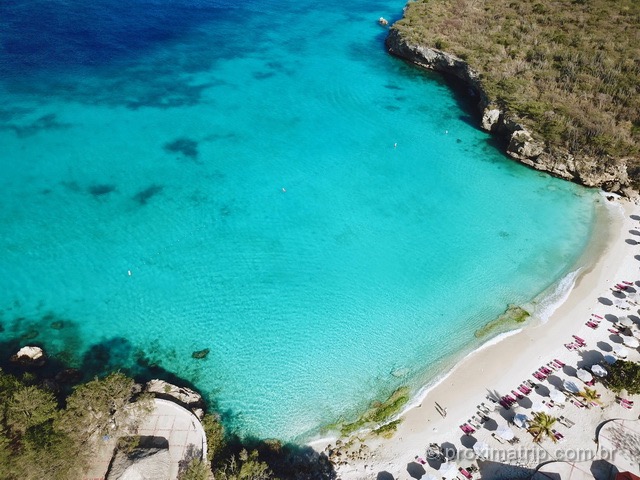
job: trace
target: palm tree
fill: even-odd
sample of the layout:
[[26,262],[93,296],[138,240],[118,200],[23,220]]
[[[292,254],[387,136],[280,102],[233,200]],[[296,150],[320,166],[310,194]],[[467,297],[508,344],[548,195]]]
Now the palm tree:
[[602,405],[601,401],[599,399],[600,396],[595,389],[590,389],[585,387],[584,391],[581,391],[577,394],[589,403],[594,403],[598,405]]
[[539,443],[543,440],[545,436],[550,438],[554,443],[558,441],[554,435],[553,427],[557,420],[556,418],[543,412],[536,412],[533,414],[533,418],[529,423],[528,431],[534,436],[533,441]]

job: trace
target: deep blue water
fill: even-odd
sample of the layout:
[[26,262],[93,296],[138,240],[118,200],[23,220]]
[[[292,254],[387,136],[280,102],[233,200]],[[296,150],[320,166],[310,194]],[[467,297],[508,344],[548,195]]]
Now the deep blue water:
[[[378,17],[398,18],[403,2],[335,2],[101,1],[88,3],[11,1],[0,3],[0,266],[1,337],[44,344],[48,351],[75,365],[100,369],[157,365],[192,382],[224,411],[227,426],[243,434],[290,439],[314,436],[321,425],[352,416],[403,384],[415,390],[435,374],[434,363],[475,345],[474,331],[503,311],[507,304],[526,302],[568,272],[588,240],[593,219],[593,193],[520,166],[497,152],[486,134],[477,130],[441,78],[414,69],[385,53]],[[210,349],[205,360],[192,359],[192,351]]]

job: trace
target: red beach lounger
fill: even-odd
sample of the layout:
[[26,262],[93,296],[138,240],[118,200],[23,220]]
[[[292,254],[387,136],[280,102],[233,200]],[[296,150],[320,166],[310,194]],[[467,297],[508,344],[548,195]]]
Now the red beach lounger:
[[598,319],[602,320],[604,318],[601,316],[596,314],[592,314],[592,316]]
[[521,394],[521,393],[514,390],[512,390],[512,393],[517,397],[515,398],[522,399],[524,398],[524,395]]
[[561,361],[557,359],[554,359],[554,360],[560,367],[564,367],[565,365],[566,364]]
[[459,467],[459,472],[466,478],[470,480],[471,478],[472,480],[472,475],[465,469],[461,467]]

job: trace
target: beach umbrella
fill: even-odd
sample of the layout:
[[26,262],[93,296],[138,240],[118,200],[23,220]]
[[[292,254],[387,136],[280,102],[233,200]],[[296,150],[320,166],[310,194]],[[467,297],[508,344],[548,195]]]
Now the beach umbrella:
[[581,390],[580,389],[573,381],[565,380],[563,383],[563,388],[569,392],[572,393],[577,393]]
[[525,428],[526,425],[529,420],[528,416],[522,413],[519,413],[515,415],[513,419],[513,423],[517,426],[521,428]]
[[559,390],[555,388],[554,388],[550,390],[550,394],[549,395],[552,401],[556,402],[557,403],[563,403],[567,400],[566,399],[565,395]]
[[433,474],[429,473],[425,473],[420,479],[421,480],[441,480],[441,478]]
[[613,348],[613,353],[619,357],[622,358],[626,358],[628,355],[629,351],[624,346],[620,345],[614,345]]
[[607,375],[607,371],[601,366],[599,365],[596,365],[592,366],[591,370],[593,374],[599,377],[603,377]]
[[587,383],[593,380],[593,377],[591,373],[586,370],[582,369],[578,369],[576,373],[577,377],[584,382]]
[[635,330],[635,328],[632,332],[632,334],[635,338],[640,339],[640,330]]
[[446,462],[448,463],[443,463],[440,467],[438,471],[439,475],[444,478],[450,480],[455,478],[458,474],[458,465],[454,462]]
[[627,293],[626,296],[627,300],[630,300],[636,302],[639,300],[640,300],[640,293],[638,292],[629,292],[631,293]]
[[613,304],[617,307],[624,309],[629,308],[629,305],[627,301],[622,299],[616,298],[613,300]]
[[534,412],[548,412],[549,408],[544,401],[540,399],[537,399],[532,402],[531,411]]
[[617,359],[612,355],[608,354],[603,356],[604,360],[610,365],[616,363]]
[[618,322],[620,324],[626,327],[633,327],[635,324],[633,320],[630,317],[626,316],[622,316],[624,317],[619,317]]
[[473,449],[474,451],[479,457],[486,458],[489,456],[490,452],[490,445],[485,442],[478,441],[473,445]]
[[639,345],[640,347],[640,341],[636,338],[632,336],[627,336],[629,337],[623,337],[624,344],[629,347],[634,349],[638,348]]
[[497,428],[496,434],[505,440],[509,441],[515,437],[515,434],[513,430],[506,425],[502,425]]

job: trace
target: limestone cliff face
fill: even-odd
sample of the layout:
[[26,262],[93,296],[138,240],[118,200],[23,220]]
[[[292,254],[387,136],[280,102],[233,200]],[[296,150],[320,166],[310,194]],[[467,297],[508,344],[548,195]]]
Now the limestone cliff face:
[[392,28],[385,42],[389,52],[418,66],[453,76],[464,82],[478,98],[479,122],[483,129],[496,135],[503,141],[507,154],[520,162],[538,170],[547,172],[555,176],[590,187],[597,187],[632,198],[638,198],[638,193],[632,186],[624,159],[619,160],[587,157],[583,156],[577,157],[565,150],[550,149],[542,142],[535,140],[531,130],[510,112],[501,110],[485,93],[478,73],[471,68],[465,61],[449,53],[405,40],[396,29]]

